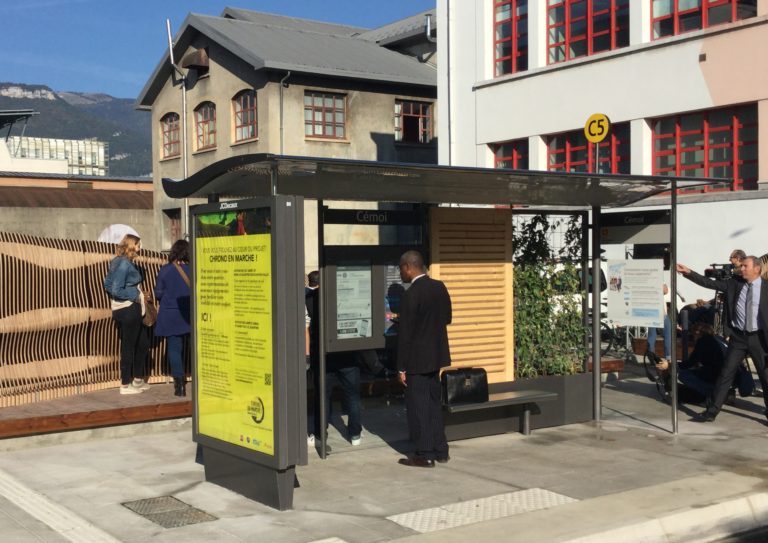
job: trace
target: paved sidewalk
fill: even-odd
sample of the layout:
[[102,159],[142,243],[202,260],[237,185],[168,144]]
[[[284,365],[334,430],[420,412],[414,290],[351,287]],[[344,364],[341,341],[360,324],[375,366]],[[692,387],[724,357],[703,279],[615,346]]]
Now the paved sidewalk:
[[[362,413],[366,430],[362,447],[353,448],[334,430],[330,440],[334,452],[323,462],[312,452],[309,465],[296,469],[301,487],[295,490],[294,510],[279,512],[204,481],[202,466],[195,463],[190,421],[184,420],[30,438],[0,440],[0,540],[5,542],[62,541],[314,542],[323,540],[362,543],[395,540],[413,542],[519,541],[523,542],[602,541],[707,541],[768,524],[768,433],[759,398],[738,399],[735,407],[727,407],[714,424],[691,423],[685,411],[680,411],[680,435],[670,434],[670,407],[658,401],[652,384],[639,377],[608,384],[604,389],[603,422],[534,431],[532,435],[508,434],[451,443],[451,462],[432,469],[407,468],[396,464],[402,444],[402,405],[370,406]],[[166,529],[122,505],[126,502],[170,495],[216,520]],[[385,433],[386,421],[395,422]]]

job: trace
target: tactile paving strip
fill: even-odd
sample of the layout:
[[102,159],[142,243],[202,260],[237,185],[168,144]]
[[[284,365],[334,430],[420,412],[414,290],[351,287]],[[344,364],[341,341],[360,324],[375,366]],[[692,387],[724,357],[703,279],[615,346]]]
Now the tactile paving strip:
[[455,503],[433,508],[420,510],[387,517],[391,521],[421,533],[431,532],[514,515],[553,507],[577,501],[572,498],[546,490],[538,488],[524,490],[473,500]]
[[192,524],[217,520],[216,517],[189,505],[171,496],[162,496],[156,498],[152,498],[123,503],[125,507],[165,528],[174,528]]

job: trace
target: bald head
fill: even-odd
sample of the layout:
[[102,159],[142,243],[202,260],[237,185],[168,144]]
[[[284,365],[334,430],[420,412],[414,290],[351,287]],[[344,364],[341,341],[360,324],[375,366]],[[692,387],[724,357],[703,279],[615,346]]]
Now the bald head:
[[425,270],[423,257],[419,251],[411,250],[404,253],[400,258],[399,264],[401,279],[404,283],[409,283],[416,277],[425,273]]

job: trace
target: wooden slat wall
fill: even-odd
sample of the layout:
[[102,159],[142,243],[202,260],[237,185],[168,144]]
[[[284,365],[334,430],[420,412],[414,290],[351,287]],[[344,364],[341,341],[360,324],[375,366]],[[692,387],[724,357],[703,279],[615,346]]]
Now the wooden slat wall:
[[444,282],[451,296],[453,311],[453,323],[448,327],[453,367],[485,367],[490,383],[514,380],[513,276],[511,211],[506,209],[434,208],[430,211],[431,276]]
[[[30,403],[111,387],[119,386],[119,339],[102,281],[116,246],[99,242],[50,239],[0,232],[0,407]],[[148,367],[150,382],[164,381],[167,370],[164,358],[165,342],[153,338]],[[167,261],[162,253],[143,251],[136,261],[148,271],[145,286],[152,291],[158,270]]]

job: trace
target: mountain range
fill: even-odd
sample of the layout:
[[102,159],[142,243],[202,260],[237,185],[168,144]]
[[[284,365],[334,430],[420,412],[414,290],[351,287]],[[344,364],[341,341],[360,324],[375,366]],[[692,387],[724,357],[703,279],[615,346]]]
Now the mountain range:
[[[109,176],[151,176],[152,167],[151,154],[151,116],[149,112],[134,110],[134,100],[117,98],[104,94],[55,91],[46,86],[0,82],[0,110],[31,109],[41,114],[30,118],[23,135],[34,137],[73,139],[87,139],[94,138],[109,143]],[[11,135],[21,135],[22,122],[14,126]]]

